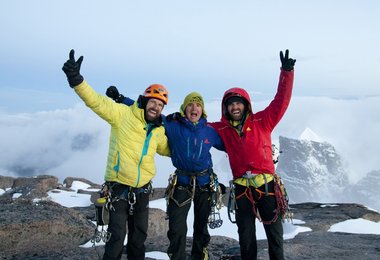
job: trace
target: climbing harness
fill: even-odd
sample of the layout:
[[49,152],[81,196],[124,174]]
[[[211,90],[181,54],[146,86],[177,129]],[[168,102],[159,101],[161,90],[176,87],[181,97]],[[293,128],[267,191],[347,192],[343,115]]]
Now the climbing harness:
[[[185,187],[177,185],[177,177],[176,173],[174,173],[170,175],[168,181],[168,185],[165,191],[166,204],[168,207],[170,198],[178,207],[182,207],[187,204],[192,202],[193,197],[193,193],[194,195],[195,191],[193,187],[193,192],[191,192]],[[187,192],[189,196],[190,197],[186,200],[182,202],[180,202],[174,198],[174,195],[175,189],[183,190]],[[192,178],[190,183],[194,183],[196,179]],[[168,219],[168,216],[166,216],[166,219]]]
[[[222,200],[222,194],[216,174],[211,170],[207,169],[201,172],[190,172],[182,171],[177,169],[174,173],[170,175],[168,181],[168,185],[165,191],[165,195],[167,208],[171,199],[178,207],[182,207],[192,202],[195,196],[196,188],[198,188],[202,191],[210,191],[210,205],[211,207],[208,220],[208,226],[213,229],[222,226],[223,221],[221,219],[219,211],[223,205]],[[188,199],[181,202],[174,198],[174,194],[176,189],[184,191],[188,194]],[[197,184],[197,177],[203,176],[210,173],[210,181],[209,185],[201,186]],[[185,175],[189,177],[189,183],[187,186],[183,186],[178,183],[178,179],[180,175]],[[170,216],[166,215],[166,220]]]
[[[191,202],[194,198],[195,192],[197,185],[197,177],[202,176],[203,176],[209,173],[209,170],[207,169],[201,172],[188,172],[176,169],[175,173],[174,173],[170,175],[168,181],[168,185],[165,192],[165,197],[168,205],[170,199],[174,201],[178,207],[181,207]],[[189,194],[189,198],[186,200],[182,202],[180,202],[174,198],[174,195],[175,189],[183,190],[187,192]],[[179,185],[178,182],[178,175],[185,175],[189,177],[190,177],[189,185],[185,186]],[[199,186],[202,191],[203,188]],[[189,188],[190,186],[191,190]]]
[[[152,191],[152,185],[150,181],[149,183],[143,186],[143,187],[138,188],[122,185],[125,186],[125,190],[119,195],[117,196],[113,196],[111,204],[112,206],[112,203],[120,200],[124,200],[128,202],[129,206],[129,215],[133,215],[135,210],[134,205],[136,204],[137,200],[137,195],[142,193],[146,194],[150,194]],[[112,184],[115,185],[120,185],[122,184],[116,183]]]
[[[242,177],[234,180],[230,180],[230,192],[228,200],[228,208],[227,210],[229,219],[232,223],[236,223],[236,219],[232,220],[231,214],[236,215],[237,206],[236,201],[245,195],[252,204],[253,212],[258,219],[265,224],[270,224],[276,221],[280,213],[282,216],[282,220],[292,221],[293,214],[290,209],[289,204],[289,198],[286,191],[285,186],[281,179],[279,175],[275,174],[253,174],[248,170]],[[260,216],[256,209],[255,205],[256,203],[254,199],[253,200],[252,187],[259,195],[258,201],[263,196],[275,196],[276,200],[276,213],[273,219],[269,221],[263,221]],[[279,160],[279,156],[282,152],[275,146],[277,145],[272,144],[272,155],[273,163],[277,164]],[[237,196],[235,194],[235,184],[241,185],[246,187],[245,191]],[[274,182],[274,192],[268,192],[268,183],[272,181]],[[264,185],[264,192],[258,188]]]
[[[228,217],[232,223],[236,223],[236,220],[232,220],[231,214],[235,214],[237,209],[236,200],[242,198],[240,197],[246,196],[253,206],[253,212],[258,219],[263,222],[254,205],[257,203],[254,200],[251,188],[252,186],[259,194],[259,200],[263,195],[266,196],[272,195],[273,196],[276,194],[268,192],[268,183],[274,179],[273,175],[267,174],[254,174],[250,172],[252,171],[247,171],[242,177],[234,180],[230,182],[230,194],[228,202]],[[236,196],[235,191],[235,184],[247,187],[244,192]],[[265,188],[265,193],[259,189],[263,184]]]
[[143,193],[151,193],[152,189],[151,182],[140,188],[136,188],[124,185],[125,189],[119,196],[112,193],[115,187],[122,184],[117,183],[113,182],[107,182],[102,185],[100,192],[100,197],[95,203],[96,223],[97,225],[95,230],[94,235],[91,239],[92,244],[93,242],[93,247],[96,247],[96,243],[102,242],[107,243],[111,237],[112,234],[106,231],[106,227],[109,223],[109,212],[115,210],[113,203],[120,200],[126,200],[129,204],[129,215],[134,215],[134,206],[136,202],[136,195]]
[[[277,220],[278,215],[278,211],[276,211],[276,213],[273,219],[269,221],[263,221],[257,211],[255,206],[256,202],[253,197],[251,186],[247,185],[244,192],[236,196],[236,201],[244,196],[252,203],[252,209],[254,214],[260,222],[262,222],[265,224],[269,224]],[[265,192],[261,191],[258,187],[253,187],[258,194],[259,194],[259,198],[257,200],[259,201],[263,195],[266,196],[273,196],[276,194],[268,192],[268,188],[267,181],[266,177],[263,177],[265,181],[264,185],[265,187]],[[249,184],[249,180],[255,176],[250,172],[246,172],[243,176],[246,180],[247,184]],[[265,176],[265,173],[261,175]]]
[[[228,217],[232,223],[236,223],[236,220],[232,220],[231,214],[236,214],[237,206],[236,201],[244,196],[252,203],[252,209],[254,214],[261,223],[266,224],[270,224],[276,221],[280,213],[283,220],[292,220],[292,214],[289,207],[289,200],[284,184],[279,176],[276,174],[271,175],[267,174],[253,174],[247,171],[239,181],[239,186],[241,183],[241,179],[245,180],[245,190],[240,194],[236,196],[235,191],[235,181],[230,181],[230,193],[228,203]],[[264,196],[275,196],[276,200],[276,211],[275,215],[271,220],[267,221],[262,220],[262,219],[257,211],[255,206],[256,202],[253,197],[252,188],[257,192],[259,196],[257,200],[258,201]],[[274,192],[268,192],[268,182],[273,181],[274,185]],[[257,185],[259,179],[264,179],[264,183],[260,185]],[[264,191],[260,190],[259,187],[264,186]]]

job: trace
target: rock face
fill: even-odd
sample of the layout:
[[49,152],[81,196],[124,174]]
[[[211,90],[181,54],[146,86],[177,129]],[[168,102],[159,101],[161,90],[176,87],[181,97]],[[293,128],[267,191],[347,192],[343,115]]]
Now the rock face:
[[79,212],[73,209],[63,207],[52,202],[31,203],[24,201],[2,205],[0,211],[0,240],[2,241],[0,245],[0,253],[7,255],[32,255],[38,252],[44,251],[49,252],[55,252],[71,248],[73,244],[78,245],[85,243],[92,237],[94,230],[93,225]]
[[348,180],[348,175],[343,167],[341,158],[333,146],[325,142],[292,139],[284,137],[279,137],[281,154],[277,168],[278,172],[285,184],[291,203],[314,202],[330,202],[334,203],[339,202],[353,202],[365,205],[380,211],[380,203],[379,196],[380,180],[380,170],[375,170],[370,172],[364,177],[354,184],[350,184]]
[[292,139],[283,137],[279,137],[281,154],[277,168],[277,171],[282,178],[286,186],[291,202],[295,203],[315,201],[334,202],[341,201],[342,197],[343,191],[348,185],[348,176],[344,169],[339,155],[333,146],[327,143],[321,143],[313,141]]
[[[94,233],[95,225],[90,221],[95,218],[94,206],[87,207],[67,208],[50,201],[36,199],[42,197],[52,187],[56,188],[69,189],[55,182],[53,176],[41,176],[28,180],[24,178],[11,180],[0,176],[0,186],[7,191],[0,196],[0,259],[79,259],[84,260],[101,259],[105,246],[98,246],[94,248],[82,248],[81,245],[89,241]],[[380,222],[380,214],[357,204],[346,204],[324,205],[317,203],[291,204],[295,219],[301,219],[312,231],[298,234],[295,238],[283,241],[286,259],[379,259],[380,246],[378,235],[351,234],[328,232],[331,225],[345,220],[361,218],[376,222]],[[146,251],[157,251],[166,252],[169,243],[166,236],[167,228],[167,222],[165,218],[165,212],[159,209],[151,209],[149,219],[149,234],[146,243]],[[239,253],[239,246],[238,241],[227,237],[212,237],[210,242],[209,249],[211,259],[220,259],[221,255]],[[268,252],[266,240],[259,240],[258,245],[258,259],[268,259]],[[163,189],[159,189],[153,194],[157,194],[152,199],[162,198]],[[191,251],[192,238],[187,238],[187,253]],[[39,194],[33,198],[30,194]],[[125,254],[122,259],[127,259]]]

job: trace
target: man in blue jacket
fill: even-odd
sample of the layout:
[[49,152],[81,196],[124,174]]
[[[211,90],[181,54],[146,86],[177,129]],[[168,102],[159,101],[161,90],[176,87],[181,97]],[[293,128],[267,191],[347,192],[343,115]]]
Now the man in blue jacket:
[[[186,220],[193,200],[194,204],[194,224],[193,243],[191,253],[191,259],[208,259],[208,254],[207,247],[210,241],[210,237],[207,226],[208,219],[211,208],[210,199],[210,185],[213,185],[216,180],[216,176],[213,172],[213,165],[210,150],[213,147],[224,152],[224,146],[219,136],[215,130],[207,124],[207,115],[204,109],[204,102],[202,96],[196,92],[192,92],[186,96],[180,108],[180,112],[169,116],[164,120],[165,134],[167,135],[171,154],[171,158],[173,165],[176,169],[175,173],[171,178],[166,194],[168,202],[167,212],[169,220],[169,229],[167,234],[170,242],[167,252],[171,259],[186,259],[186,241],[187,227]],[[107,90],[106,94],[117,102],[122,102],[128,105],[132,103],[131,99],[125,97],[119,93],[115,87],[111,86]]]

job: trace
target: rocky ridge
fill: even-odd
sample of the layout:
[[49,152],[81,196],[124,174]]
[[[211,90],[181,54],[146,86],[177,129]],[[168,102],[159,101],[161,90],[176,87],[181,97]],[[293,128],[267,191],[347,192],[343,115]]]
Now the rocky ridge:
[[[79,180],[88,184],[95,189],[100,189],[100,185],[92,183],[84,179],[66,178],[63,184],[58,183],[57,178],[53,176],[44,175],[31,178],[15,178],[0,176],[0,188],[6,191],[0,197],[0,259],[101,259],[104,249],[102,245],[95,248],[84,248],[79,246],[90,240],[94,234],[95,226],[91,220],[95,219],[94,206],[87,207],[66,208],[48,199],[47,191],[70,190],[71,185],[74,180]],[[295,219],[301,219],[312,231],[298,234],[294,239],[285,240],[284,247],[286,259],[379,259],[380,252],[379,235],[356,234],[333,232],[327,232],[331,225],[345,220],[361,218],[376,222],[380,222],[380,214],[361,205],[349,203],[324,206],[318,203],[300,203],[291,205]],[[150,209],[149,232],[146,244],[147,251],[158,251],[165,252],[168,245],[166,234],[167,230],[167,224],[164,211],[157,209]],[[233,254],[239,251],[238,241],[227,237],[212,237],[209,247],[210,259],[220,259],[221,255]],[[258,244],[259,248],[258,259],[268,259],[266,240],[259,240]],[[156,189],[151,199],[163,198],[163,189]],[[192,238],[187,239],[188,252],[190,252]],[[97,192],[92,192],[92,202],[98,196]],[[79,193],[88,191],[77,190]],[[122,259],[127,259],[125,254]]]

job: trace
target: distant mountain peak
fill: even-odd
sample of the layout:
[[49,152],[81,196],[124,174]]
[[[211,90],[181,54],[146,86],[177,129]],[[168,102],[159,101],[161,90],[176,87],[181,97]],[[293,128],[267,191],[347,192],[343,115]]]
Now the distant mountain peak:
[[307,126],[298,138],[299,140],[303,140],[319,142],[321,143],[323,142],[322,138],[321,138],[313,131],[309,128]]
[[291,202],[322,201],[326,202],[336,200],[342,196],[342,192],[346,187],[348,183],[348,178],[347,173],[343,167],[341,159],[334,147],[326,142],[309,141],[292,139],[280,136],[279,139],[281,151],[282,151],[276,171],[280,174],[286,186]]

